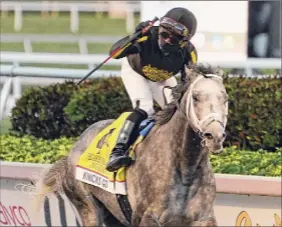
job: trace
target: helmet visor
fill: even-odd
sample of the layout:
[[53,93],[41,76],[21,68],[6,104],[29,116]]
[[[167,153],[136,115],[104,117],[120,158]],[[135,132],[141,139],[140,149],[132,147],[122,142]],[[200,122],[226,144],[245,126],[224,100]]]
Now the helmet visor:
[[168,29],[177,34],[185,37],[188,36],[189,32],[188,33],[188,28],[185,26],[177,22],[172,19],[167,17],[163,17],[160,21],[160,26],[164,27],[164,28]]

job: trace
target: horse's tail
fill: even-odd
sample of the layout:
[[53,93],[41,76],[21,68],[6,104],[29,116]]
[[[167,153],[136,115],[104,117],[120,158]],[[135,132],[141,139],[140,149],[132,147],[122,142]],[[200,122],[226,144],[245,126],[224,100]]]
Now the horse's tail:
[[41,176],[38,180],[35,185],[35,202],[35,212],[39,212],[41,204],[42,204],[46,196],[50,193],[54,193],[63,192],[63,184],[66,177],[67,157],[64,157],[60,159],[48,169],[43,171]]

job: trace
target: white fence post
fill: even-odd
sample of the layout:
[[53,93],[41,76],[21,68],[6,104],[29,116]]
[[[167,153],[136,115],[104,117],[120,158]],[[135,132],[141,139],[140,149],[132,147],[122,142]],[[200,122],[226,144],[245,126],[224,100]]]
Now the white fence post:
[[253,71],[251,67],[250,66],[246,66],[245,71],[246,75],[249,77],[251,77],[253,75]]
[[41,4],[41,16],[48,16],[49,12],[49,2],[47,1],[42,1]]
[[20,77],[19,76],[15,76],[14,78],[13,76],[13,97],[16,99],[20,97],[22,92],[21,85]]
[[1,91],[1,95],[0,110],[0,121],[1,121],[4,115],[5,108],[8,97],[11,89],[12,83],[12,78],[8,78],[5,82]]
[[78,32],[79,28],[79,14],[77,6],[76,7],[73,3],[73,5],[71,5],[71,13],[70,18],[71,16],[70,20],[71,18],[70,22],[70,26],[71,32],[76,33]]
[[[11,110],[16,106],[16,103],[17,99],[21,97],[22,93],[20,77],[18,76],[16,76],[11,78],[12,79],[12,83],[10,87],[12,88],[12,93],[10,94],[8,94],[6,101],[6,105],[4,109],[3,108],[3,112],[2,119],[5,116],[9,116],[11,114]],[[12,68],[11,70],[11,75],[12,73]]]
[[14,9],[14,27],[15,31],[20,31],[22,28],[22,23],[23,25],[22,19],[23,21],[22,14],[22,8],[20,4],[17,4]]
[[81,38],[80,40],[79,38],[79,45],[80,53],[83,54],[88,54],[88,52],[87,43],[85,39]]
[[52,13],[51,11],[52,16],[56,16],[60,13],[59,12],[58,2],[52,2],[51,9]]
[[126,29],[128,33],[133,33],[134,31],[134,14],[132,10],[128,9],[126,11]]
[[32,47],[31,40],[27,39],[24,39],[23,45],[24,43],[24,48],[25,52],[30,53],[32,53]]

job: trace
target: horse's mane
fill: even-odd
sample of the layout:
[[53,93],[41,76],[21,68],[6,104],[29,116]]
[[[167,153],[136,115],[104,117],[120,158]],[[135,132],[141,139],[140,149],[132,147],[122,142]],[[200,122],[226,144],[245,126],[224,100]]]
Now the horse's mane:
[[188,68],[190,72],[187,76],[186,80],[182,81],[177,85],[176,86],[171,88],[172,92],[173,100],[172,102],[166,105],[164,109],[157,112],[156,117],[156,123],[159,124],[164,124],[168,122],[176,111],[177,107],[180,103],[180,100],[185,92],[188,88],[192,81],[200,74],[204,76],[207,74],[215,74],[219,76],[222,76],[222,72],[219,71],[222,70],[218,67],[214,68],[213,67],[209,65],[205,66],[202,64],[195,64],[197,65],[192,65]]

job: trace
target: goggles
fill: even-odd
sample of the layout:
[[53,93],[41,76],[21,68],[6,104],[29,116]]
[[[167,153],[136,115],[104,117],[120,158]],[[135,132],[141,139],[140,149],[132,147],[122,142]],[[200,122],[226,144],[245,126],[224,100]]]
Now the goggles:
[[160,26],[161,26],[168,29],[177,34],[185,37],[188,36],[189,33],[188,28],[181,24],[177,22],[172,19],[167,17],[162,17],[164,18],[161,18],[160,22]]

